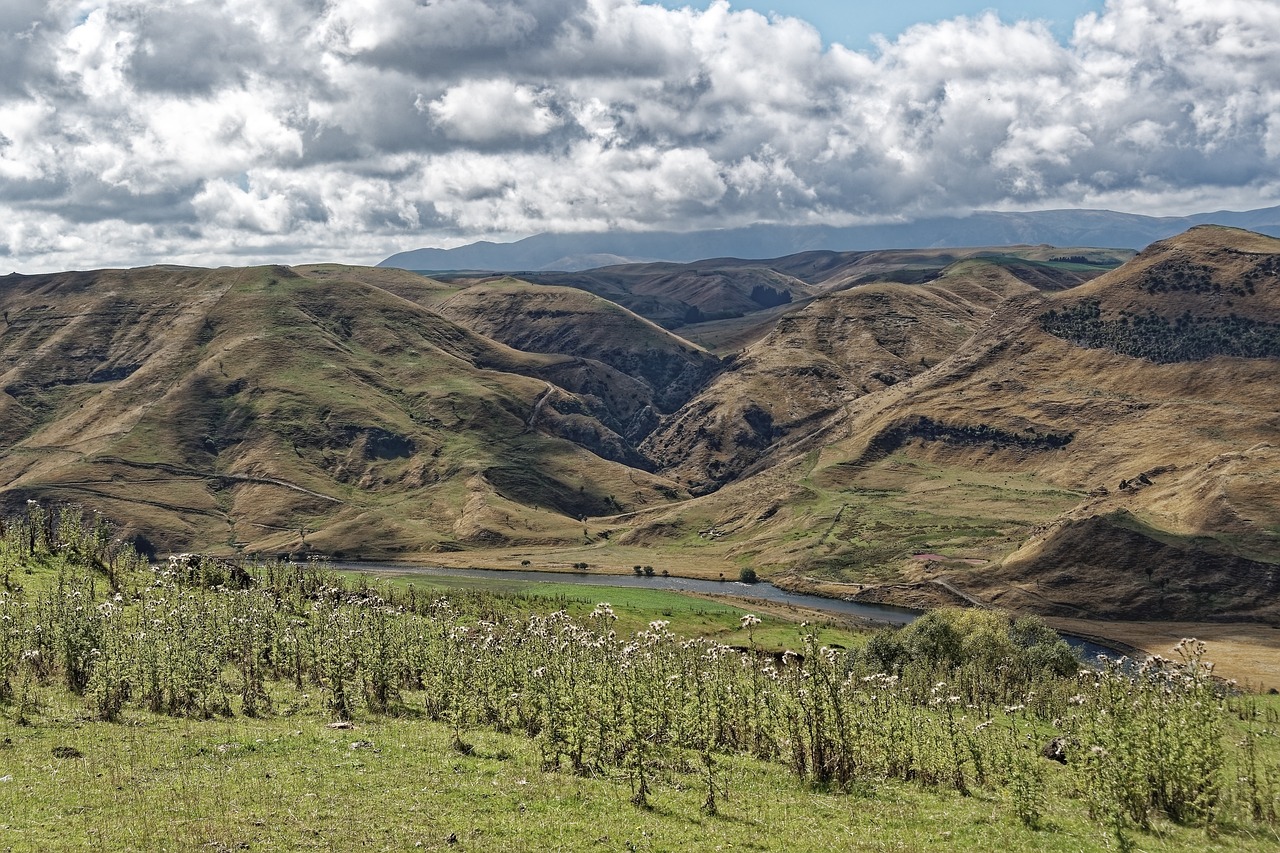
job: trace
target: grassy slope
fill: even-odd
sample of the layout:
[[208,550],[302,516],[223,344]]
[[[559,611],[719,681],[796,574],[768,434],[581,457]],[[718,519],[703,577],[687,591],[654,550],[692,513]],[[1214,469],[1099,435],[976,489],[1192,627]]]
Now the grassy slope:
[[[356,715],[350,728],[331,728],[318,686],[303,694],[273,683],[271,715],[182,719],[128,709],[115,724],[90,720],[84,699],[45,687],[23,725],[15,723],[14,702],[0,703],[0,841],[11,850],[346,850],[350,849],[573,850],[612,849],[896,850],[911,849],[1103,850],[1115,843],[1105,828],[1090,819],[1065,767],[1039,759],[1041,828],[1032,831],[1016,821],[1012,790],[994,786],[973,789],[968,796],[896,781],[867,779],[848,791],[822,791],[799,783],[783,765],[717,754],[718,815],[704,813],[705,782],[696,755],[673,754],[654,772],[649,810],[631,805],[632,787],[625,773],[614,769],[587,776],[545,771],[533,740],[476,728],[464,732],[470,751],[458,752],[451,727],[421,719],[423,695],[407,693],[399,716]],[[1263,823],[1244,828],[1227,820],[1211,835],[1157,818],[1149,832],[1128,832],[1144,851],[1270,850],[1280,837]],[[620,620],[671,617],[690,627],[690,615],[718,615],[720,606],[643,589],[619,599]],[[58,560],[50,557],[26,579],[29,595],[48,585]],[[1258,698],[1259,719],[1275,719],[1280,706],[1272,696]],[[1265,762],[1277,759],[1274,737],[1256,731]],[[564,602],[539,596],[529,602],[534,610],[547,610]],[[1233,743],[1244,731],[1233,729],[1226,736]]]
[[[12,441],[0,462],[14,502],[36,492],[91,501],[116,518],[169,531],[169,542],[233,543],[280,552],[309,547],[356,556],[439,554],[439,562],[501,566],[582,561],[621,572],[638,563],[710,578],[749,565],[798,584],[912,585],[879,591],[833,586],[830,590],[920,602],[956,599],[944,584],[1012,606],[1109,613],[1097,589],[1112,589],[1115,578],[1096,566],[1057,591],[1029,567],[1049,565],[1057,584],[1079,550],[1063,532],[1100,519],[1133,519],[1090,540],[1134,532],[1183,554],[1207,552],[1264,566],[1276,562],[1279,517],[1275,359],[1222,358],[1161,365],[1056,338],[1036,322],[1044,311],[1096,299],[1105,317],[1148,310],[1274,318],[1279,307],[1274,275],[1237,294],[1231,282],[1275,254],[1275,242],[1229,230],[1197,229],[1080,288],[1046,297],[1029,292],[1015,274],[1048,276],[1058,284],[1097,270],[1070,251],[1036,247],[965,260],[940,252],[798,256],[784,274],[831,293],[782,314],[777,328],[735,358],[734,368],[660,428],[647,447],[685,481],[703,488],[756,466],[757,474],[694,502],[680,502],[680,484],[601,460],[626,444],[598,412],[620,408],[585,388],[621,387],[617,371],[547,388],[588,359],[518,353],[423,309],[468,291],[401,272],[334,267],[214,272],[176,269],[41,277],[38,288],[8,305],[0,431]],[[885,272],[935,273],[952,266],[929,285],[846,285]],[[750,341],[758,316],[706,331],[719,341]],[[1169,598],[1166,616],[1221,607],[1212,596]],[[543,298],[530,284],[480,284],[477,293]],[[1219,268],[1227,290],[1196,291],[1197,267]],[[1013,296],[978,334],[959,344],[998,300]],[[1064,448],[1016,442],[1049,434],[1072,437]],[[1237,594],[1234,615],[1267,615]],[[1170,582],[1198,582],[1176,558]],[[954,433],[921,433],[920,418]],[[608,304],[581,296],[597,318]],[[1214,564],[1220,576],[1233,573],[1231,560]],[[1119,490],[1142,473],[1151,483]],[[675,338],[618,311],[668,341]]]
[[[1051,306],[1096,298],[1134,312],[1156,305],[1171,313],[1235,313],[1264,320],[1276,318],[1277,281],[1259,278],[1252,294],[1158,293],[1160,264],[1182,259],[1226,264],[1223,276],[1243,275],[1275,253],[1276,241],[1212,228],[1154,247],[1131,265],[1053,298],[1029,294],[1013,299],[951,358],[927,372],[847,404],[829,426],[773,453],[787,461],[689,504],[644,513],[620,542],[689,551],[704,560],[756,565],[777,573],[790,566],[807,584],[824,579],[866,584],[907,581],[913,587],[879,593],[915,603],[956,599],[936,579],[1010,606],[1052,611],[1055,601],[1070,602],[1093,614],[1121,615],[1110,595],[1117,579],[1101,537],[1091,540],[1099,562],[1057,593],[1035,580],[1036,569],[1067,574],[1083,553],[1081,540],[1057,550],[1036,545],[1064,522],[1114,516],[1119,509],[1156,534],[1155,542],[1177,546],[1153,584],[1220,585],[1238,558],[1266,565],[1280,558],[1275,439],[1280,405],[1275,359],[1221,358],[1165,365],[1071,344],[1040,329],[1036,318]],[[1270,619],[1273,599],[1265,585],[1248,590],[1221,589],[1210,595],[1157,596],[1138,603],[1152,616],[1192,618],[1235,608],[1235,615]],[[996,440],[928,437],[910,430],[920,416],[951,427],[995,430]],[[1071,435],[1066,447],[1016,443],[1021,436]],[[1214,553],[1225,555],[1216,578],[1201,578],[1196,567]],[[961,562],[998,563],[1026,544],[1005,572]],[[911,556],[926,550],[957,560],[920,562]],[[1117,484],[1145,473],[1149,481],[1121,490]]]
[[[309,530],[308,546],[366,554],[430,551],[453,542],[582,538],[570,518],[666,499],[670,486],[527,427],[548,384],[532,375],[564,357],[527,355],[480,337],[382,289],[336,277],[312,279],[278,268],[229,271],[174,271],[160,268],[126,274],[101,273],[94,281],[47,276],[8,304],[15,328],[2,339],[11,369],[3,378],[38,428],[12,417],[0,425],[13,441],[1,460],[13,501],[34,492],[87,502],[166,547],[242,543],[252,550],[295,550]],[[544,484],[529,493],[502,472],[537,470]],[[137,368],[122,378],[97,382],[91,372],[121,365]],[[130,323],[119,323],[119,312],[130,311]]]
[[645,441],[644,450],[667,472],[702,492],[732,481],[786,449],[788,438],[820,428],[853,399],[879,391],[941,362],[983,322],[998,303],[1008,296],[1031,289],[996,266],[970,260],[928,287],[893,284],[866,285],[832,293],[778,319],[768,334],[736,355],[731,369],[721,374],[680,412],[667,420]]
[[[470,749],[455,749],[453,728],[422,719],[425,694],[406,692],[396,716],[357,713],[348,728],[332,728],[319,685],[301,693],[280,682],[269,682],[272,712],[259,719],[244,717],[237,698],[230,709],[240,715],[201,720],[168,717],[128,707],[114,724],[90,719],[87,697],[70,696],[57,686],[17,688],[37,701],[0,701],[0,843],[13,850],[458,849],[466,850],[617,849],[893,850],[912,849],[1103,850],[1115,843],[1106,827],[1089,818],[1082,794],[1066,767],[1035,757],[1041,827],[1032,831],[1016,821],[1013,788],[984,783],[964,797],[948,790],[869,777],[846,791],[826,791],[803,785],[781,765],[723,753],[715,755],[718,815],[704,813],[705,781],[696,754],[674,750],[652,771],[649,810],[631,805],[632,788],[625,772],[614,768],[586,776],[544,771],[534,741],[474,727],[463,732]],[[1127,837],[1145,850],[1271,850],[1280,839],[1273,824],[1241,825],[1226,817],[1211,834],[1156,818],[1149,831],[1127,830]],[[1273,724],[1280,716],[1280,699],[1258,696],[1239,705],[1246,715],[1264,767],[1280,759]],[[22,574],[30,595],[47,588],[70,551],[56,548]],[[628,603],[637,618],[665,616],[676,602],[644,590]],[[1234,714],[1224,716],[1226,744],[1234,745],[1247,730]],[[984,718],[978,709],[963,709],[958,724],[967,728]],[[224,689],[234,694],[237,675],[229,666]],[[560,603],[543,599],[532,608],[544,611]],[[1229,773],[1242,757],[1229,748]]]
[[[1275,468],[1273,442],[1280,401],[1275,359],[1212,358],[1206,361],[1158,365],[1098,349],[1085,349],[1042,332],[1034,320],[1045,308],[1041,298],[1027,298],[1010,304],[950,360],[929,373],[852,408],[846,437],[824,450],[817,470],[876,462],[878,439],[918,414],[942,423],[993,426],[1012,434],[1072,434],[1072,443],[1058,450],[977,441],[970,445],[908,437],[902,450],[918,460],[976,471],[1019,473],[1067,492],[1090,493],[1064,520],[1105,517],[1120,509],[1184,542],[1206,547],[1206,533],[1228,539],[1216,551],[1271,563],[1278,559],[1275,481],[1265,473]],[[1097,297],[1134,311],[1155,304],[1171,312],[1184,311],[1192,296],[1152,294],[1146,271],[1154,264],[1183,256],[1202,257],[1237,235],[1196,233],[1154,248],[1137,263],[1055,298],[1056,304]],[[1231,305],[1208,296],[1195,306],[1200,314],[1238,312],[1245,316],[1274,319],[1280,292],[1274,277],[1249,298],[1236,297]],[[1107,612],[1106,596],[1114,581],[1103,571],[1080,575],[1069,596],[1092,612]],[[1050,572],[1080,556],[1079,548],[1029,550],[1017,565]],[[1181,564],[1173,560],[1175,583],[1195,583],[1195,562],[1206,559],[1183,546]],[[1275,252],[1280,243],[1239,236],[1251,249]],[[1150,483],[1120,490],[1117,484],[1145,473]],[[981,591],[988,573],[978,573],[961,584]],[[1013,568],[986,589],[1018,582]],[[1258,613],[1268,612],[1266,603],[1257,603]]]
[[437,302],[436,309],[447,318],[488,337],[527,352],[561,354],[599,362],[639,382],[644,388],[629,407],[621,407],[616,416],[623,419],[635,419],[639,409],[649,405],[667,413],[679,407],[718,369],[718,360],[697,346],[618,305],[583,291],[570,288],[534,285],[510,278],[473,284]]
[[[418,849],[441,850],[628,849],[642,851],[708,849],[889,851],[909,849],[1104,850],[1106,834],[1088,821],[1079,802],[1055,795],[1048,804],[1045,829],[1030,832],[1009,815],[1007,801],[987,793],[969,797],[925,791],[909,784],[881,782],[848,795],[817,792],[800,786],[779,767],[742,759],[725,759],[720,771],[730,794],[717,817],[701,813],[702,791],[696,773],[669,773],[658,783],[652,812],[631,806],[626,780],[541,772],[534,746],[523,738],[481,732],[469,736],[476,750],[466,757],[449,748],[452,733],[447,727],[415,720],[366,720],[347,732],[325,729],[326,718],[306,710],[268,720],[185,721],[139,714],[120,724],[85,723],[72,707],[49,707],[39,725],[19,728],[5,723],[0,808],[0,840],[13,851],[104,849],[191,850],[297,850]],[[1273,850],[1277,837],[1228,832],[1213,838],[1163,822],[1137,841],[1149,851]],[[55,746],[75,746],[84,756],[76,760],[51,757]]]
[[[160,850],[347,850],[351,849],[572,850],[619,849],[662,851],[709,849],[886,851],[908,849],[1104,850],[1115,844],[1106,829],[1091,819],[1065,767],[1039,759],[1041,827],[1031,831],[1015,819],[1012,790],[994,786],[973,789],[968,796],[893,780],[867,780],[848,791],[821,791],[798,782],[783,765],[717,754],[718,815],[704,813],[705,781],[695,755],[672,755],[653,775],[649,810],[631,805],[632,786],[618,769],[586,776],[544,771],[533,740],[476,728],[463,733],[472,749],[464,754],[453,747],[453,729],[420,718],[424,695],[407,693],[399,716],[356,715],[351,728],[331,729],[319,686],[304,694],[274,683],[271,715],[181,719],[127,709],[118,723],[92,721],[83,698],[44,688],[25,725],[14,723],[14,703],[0,704],[0,842],[13,851],[133,849]],[[1157,818],[1150,831],[1128,833],[1145,851],[1270,850],[1280,837],[1263,823],[1244,828],[1227,821],[1211,835]],[[625,619],[668,618],[691,627],[690,616],[723,616],[718,605],[642,590],[617,599],[620,633]],[[1255,730],[1264,762],[1277,760],[1275,737]],[[1276,719],[1280,705],[1274,697],[1256,699],[1260,720]],[[26,576],[31,593],[48,583],[53,565]],[[543,612],[564,602],[539,596],[528,603]],[[1244,732],[1233,728],[1226,736],[1233,744]]]

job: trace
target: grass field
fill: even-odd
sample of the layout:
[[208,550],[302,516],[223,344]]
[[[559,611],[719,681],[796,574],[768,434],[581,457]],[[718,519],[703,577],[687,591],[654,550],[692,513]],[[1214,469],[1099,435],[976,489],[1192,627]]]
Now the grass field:
[[[409,576],[382,572],[377,577],[398,588],[414,587],[423,591],[471,590],[513,597],[534,610],[562,609],[576,618],[586,617],[601,601],[610,604],[617,616],[617,631],[628,634],[646,628],[652,620],[668,620],[671,632],[684,636],[710,638],[727,645],[745,647],[753,641],[760,648],[779,651],[802,648],[805,634],[815,634],[824,645],[846,648],[860,646],[868,633],[843,620],[827,615],[764,602],[736,605],[705,597],[663,590],[485,578],[462,578],[416,574]],[[742,626],[742,618],[751,613],[762,621],[749,632]]]
[[[900,631],[878,633],[844,651],[806,635],[796,654],[778,654],[762,641],[767,632],[797,630],[779,615],[756,621],[740,607],[653,590],[618,590],[614,607],[599,606],[600,590],[553,583],[537,591],[499,580],[472,586],[343,579],[322,566],[273,563],[244,566],[193,557],[148,567],[74,513],[50,516],[37,509],[0,536],[0,623],[0,849],[21,850],[823,850],[1272,850],[1280,840],[1280,697],[1225,693],[1207,676],[1200,647],[1183,644],[1181,662],[1132,672],[1083,670],[1059,638],[1039,621],[974,610],[930,613]],[[745,629],[746,650],[671,631],[675,625],[723,638]],[[1042,754],[1056,741],[1059,761]]]
[[[411,718],[357,720],[349,731],[325,728],[330,719],[307,709],[266,719],[183,720],[133,713],[120,724],[87,722],[75,704],[48,706],[36,725],[17,727],[6,717],[0,724],[0,848],[16,851],[111,850],[233,851],[238,850],[620,850],[893,851],[936,850],[1072,851],[1108,849],[1106,836],[1059,787],[1048,801],[1042,830],[1030,831],[1010,815],[1007,797],[987,791],[965,796],[891,782],[869,784],[849,793],[824,792],[799,784],[777,765],[725,755],[721,772],[726,795],[716,817],[700,811],[704,793],[693,767],[671,767],[661,775],[650,811],[631,805],[627,779],[542,772],[533,743],[521,737],[478,731],[469,756],[452,749],[448,727]],[[1138,838],[1138,848],[1147,851],[1274,850],[1280,836],[1228,829],[1212,838],[1203,831],[1161,822]],[[56,758],[57,747],[74,747],[83,757]]]

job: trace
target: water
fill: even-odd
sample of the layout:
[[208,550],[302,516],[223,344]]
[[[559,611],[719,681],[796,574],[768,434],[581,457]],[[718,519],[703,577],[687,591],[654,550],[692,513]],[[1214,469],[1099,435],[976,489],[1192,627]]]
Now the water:
[[418,575],[499,580],[562,583],[608,587],[646,588],[719,595],[779,603],[882,622],[897,626],[905,625],[920,615],[920,611],[886,605],[853,602],[819,596],[787,592],[765,582],[750,584],[733,581],[715,581],[675,577],[610,574],[569,573],[514,570],[455,569],[394,564],[360,563],[335,563],[335,568],[383,574]]
[[[923,611],[889,605],[855,602],[782,590],[766,582],[751,584],[734,581],[715,581],[674,577],[612,574],[569,573],[519,570],[456,569],[398,564],[363,563],[334,563],[335,568],[383,574],[416,575],[518,581],[561,583],[606,587],[648,588],[718,595],[749,600],[762,600],[899,626],[906,625],[921,615]],[[1084,663],[1095,664],[1099,654],[1115,659],[1124,656],[1122,652],[1075,635],[1059,633]]]

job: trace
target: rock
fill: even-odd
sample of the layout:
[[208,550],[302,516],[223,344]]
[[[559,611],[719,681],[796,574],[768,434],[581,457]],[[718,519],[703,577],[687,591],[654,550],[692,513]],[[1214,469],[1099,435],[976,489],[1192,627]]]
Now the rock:
[[1041,753],[1042,757],[1063,764],[1067,764],[1067,743],[1065,738],[1061,737],[1056,737],[1051,740],[1042,748]]

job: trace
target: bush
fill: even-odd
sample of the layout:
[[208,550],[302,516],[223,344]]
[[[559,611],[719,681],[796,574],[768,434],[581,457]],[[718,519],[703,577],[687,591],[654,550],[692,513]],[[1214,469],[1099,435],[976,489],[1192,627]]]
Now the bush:
[[748,568],[742,568],[739,573],[739,580],[744,583],[752,584],[757,583],[759,579],[756,571],[752,568],[746,567]]

